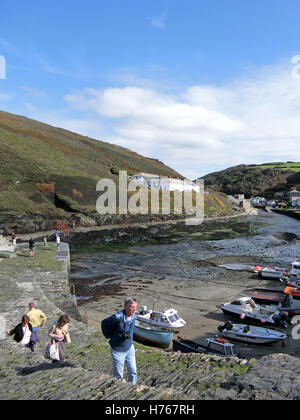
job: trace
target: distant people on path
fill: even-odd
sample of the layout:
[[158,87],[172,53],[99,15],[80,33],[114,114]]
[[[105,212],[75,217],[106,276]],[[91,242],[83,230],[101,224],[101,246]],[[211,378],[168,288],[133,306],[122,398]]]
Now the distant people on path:
[[17,325],[14,329],[10,330],[6,330],[6,334],[10,336],[10,335],[14,335],[14,340],[19,343],[20,343],[21,346],[27,347],[34,351],[36,350],[36,341],[38,341],[38,339],[34,333],[33,335],[32,326],[28,317],[29,316],[25,315],[22,318],[22,322]]
[[60,251],[60,236],[58,235],[56,235],[56,240],[55,238],[56,243],[57,251]]
[[68,324],[70,320],[69,316],[67,314],[63,314],[57,321],[56,320],[49,331],[48,335],[57,342],[59,351],[59,360],[62,361],[64,360],[65,348],[65,344],[70,344],[71,340],[68,328]]
[[17,237],[15,233],[16,232],[12,232],[11,238],[12,240],[12,245],[15,246],[17,245],[17,241],[16,243],[17,240]]
[[133,342],[133,335],[135,324],[137,306],[137,302],[135,298],[126,298],[124,302],[124,309],[110,317],[103,320],[101,324],[103,334],[106,338],[110,338],[109,344],[110,344],[113,366],[113,376],[124,381],[123,377],[124,373],[124,365],[126,364],[128,372],[128,381],[135,385],[137,384],[137,370],[136,365],[135,350]]
[[32,327],[32,331],[38,335],[38,332],[41,327],[42,329],[45,324],[47,319],[46,315],[42,312],[42,310],[36,308],[34,303],[30,302],[32,303],[29,303],[29,310],[26,315],[29,317],[30,323]]
[[33,257],[35,252],[35,243],[32,237],[31,237],[29,241],[29,257]]

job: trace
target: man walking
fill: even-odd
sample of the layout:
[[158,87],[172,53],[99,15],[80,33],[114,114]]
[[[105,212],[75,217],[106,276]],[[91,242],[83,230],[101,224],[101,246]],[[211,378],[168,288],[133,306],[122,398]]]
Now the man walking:
[[128,382],[132,382],[132,385],[136,385],[137,381],[137,373],[135,353],[135,349],[133,343],[133,335],[136,316],[137,302],[135,298],[126,298],[124,302],[124,309],[110,317],[103,320],[101,325],[103,334],[106,338],[110,338],[110,345],[113,364],[113,376],[116,378],[123,379],[124,369],[124,365],[126,364],[128,372]]
[[29,303],[29,312],[27,312],[27,316],[29,317],[31,325],[32,325],[32,333],[33,331],[36,335],[38,332],[39,328],[43,328],[47,318],[45,314],[39,309],[36,309],[34,303]]

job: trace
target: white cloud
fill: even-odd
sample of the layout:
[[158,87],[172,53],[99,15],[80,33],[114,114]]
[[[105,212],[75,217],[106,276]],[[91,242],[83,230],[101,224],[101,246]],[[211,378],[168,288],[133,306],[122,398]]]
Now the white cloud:
[[143,155],[159,159],[182,174],[191,178],[202,176],[207,173],[242,163],[258,163],[270,161],[300,160],[299,144],[300,136],[299,130],[300,112],[300,81],[293,78],[290,63],[274,67],[259,69],[223,86],[206,85],[191,86],[180,94],[167,94],[158,89],[132,86],[99,90],[89,88],[68,94],[64,98],[68,106],[68,116],[74,109],[81,110],[81,119],[63,117],[59,115],[53,116],[51,123],[126,147]]
[[160,15],[161,16],[151,18],[150,21],[151,25],[162,30],[165,30],[166,28],[166,17],[164,13]]
[[13,97],[13,95],[0,92],[0,101],[2,102],[6,102],[12,99]]
[[39,98],[43,97],[47,97],[48,96],[47,93],[38,89],[29,87],[28,86],[24,86],[23,85],[22,90],[31,96],[35,97],[39,97]]
[[72,132],[100,140],[105,139],[105,132],[101,123],[97,118],[77,118],[70,116],[66,109],[62,109],[54,111],[48,110],[41,110],[31,103],[24,103],[27,110],[27,115],[28,117],[50,125],[72,131]]

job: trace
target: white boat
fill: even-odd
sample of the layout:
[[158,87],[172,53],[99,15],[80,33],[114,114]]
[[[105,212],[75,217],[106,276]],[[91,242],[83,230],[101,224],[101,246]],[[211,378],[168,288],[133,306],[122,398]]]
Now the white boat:
[[225,338],[242,342],[253,344],[262,344],[266,345],[282,341],[288,339],[287,335],[279,331],[272,329],[250,325],[242,324],[234,324],[229,321],[222,326],[219,326],[218,329],[222,334]]
[[289,281],[291,281],[295,283],[300,283],[300,263],[299,259],[295,258],[294,259],[292,263],[292,268],[288,274],[287,276],[283,276],[283,279]]
[[289,269],[275,266],[268,266],[270,267],[265,267],[261,269],[258,273],[261,277],[266,278],[276,279],[280,279],[283,277],[288,275],[290,271]]
[[271,326],[280,326],[285,327],[285,321],[287,316],[283,310],[278,309],[278,305],[273,307],[271,305],[265,306],[261,306],[255,303],[253,299],[249,297],[240,297],[229,303],[223,303],[219,306],[223,313],[228,316],[232,318],[236,318],[241,319],[246,323]]
[[178,311],[173,308],[160,312],[161,311],[148,310],[146,306],[142,306],[140,312],[137,316],[137,321],[139,321],[139,325],[145,325],[150,326],[152,330],[167,331],[171,331],[175,332],[186,326],[186,322],[182,318],[178,312]]
[[259,276],[264,278],[277,279],[281,279],[292,280],[290,279],[299,280],[300,282],[300,263],[299,259],[295,258],[294,259],[290,268],[286,268],[275,266],[271,266],[265,267],[263,268],[259,266],[255,266],[253,269],[254,272],[258,273]]

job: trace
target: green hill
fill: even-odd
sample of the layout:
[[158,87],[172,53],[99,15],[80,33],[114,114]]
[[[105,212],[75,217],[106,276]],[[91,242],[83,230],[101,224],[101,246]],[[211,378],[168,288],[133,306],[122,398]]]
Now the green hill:
[[119,170],[126,170],[130,175],[141,171],[182,178],[180,174],[157,160],[146,158],[125,148],[79,135],[69,131],[54,127],[23,117],[0,111],[0,211],[8,211],[14,214],[26,212],[49,214],[58,216],[62,214],[60,209],[89,213],[95,209],[95,203],[99,195],[96,191],[97,181],[102,178],[111,178],[117,182]]
[[[183,179],[181,175],[158,160],[144,157],[123,147],[100,141],[42,123],[20,116],[0,111],[0,228],[9,232],[12,228],[19,232],[29,232],[59,228],[65,230],[70,228],[72,220],[78,224],[87,226],[127,222],[128,217],[142,222],[144,217],[120,216],[100,216],[96,211],[96,202],[101,194],[95,190],[97,183],[100,179],[107,178],[114,180],[118,189],[118,175],[120,170],[126,170],[129,176],[139,172],[151,173]],[[224,215],[231,211],[231,205],[224,194],[211,192],[205,196],[205,212],[207,216]]]
[[246,198],[257,195],[262,195],[268,198],[273,198],[274,192],[286,191],[294,187],[300,189],[300,162],[274,162],[272,163],[266,163],[259,165],[239,165],[217,172],[209,174],[204,177],[205,185],[217,191],[221,191],[227,194],[236,194],[241,193],[245,194]]

